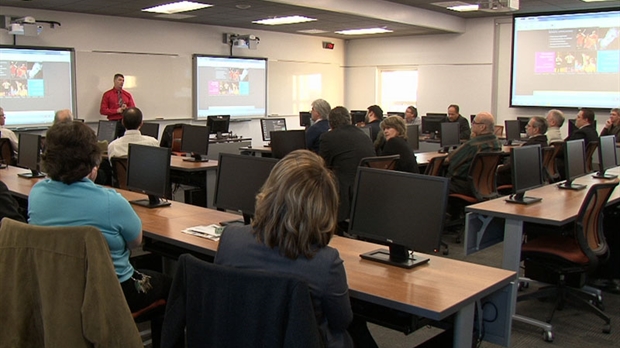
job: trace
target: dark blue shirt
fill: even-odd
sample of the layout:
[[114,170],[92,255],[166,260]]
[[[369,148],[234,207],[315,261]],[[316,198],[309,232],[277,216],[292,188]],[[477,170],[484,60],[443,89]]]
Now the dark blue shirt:
[[326,132],[330,129],[329,124],[327,120],[320,120],[306,130],[306,135],[307,149],[316,153],[319,153],[319,148],[320,138],[322,134]]

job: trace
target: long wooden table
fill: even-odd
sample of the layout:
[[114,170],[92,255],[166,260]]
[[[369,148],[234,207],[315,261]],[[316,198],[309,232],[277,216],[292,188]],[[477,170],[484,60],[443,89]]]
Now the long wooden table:
[[[503,241],[503,257],[502,268],[519,273],[521,248],[524,222],[530,222],[556,226],[561,226],[574,221],[590,186],[595,183],[608,181],[593,178],[591,173],[576,179],[574,183],[589,185],[586,189],[578,191],[558,189],[557,184],[548,185],[528,191],[525,196],[540,197],[542,201],[534,204],[526,205],[507,203],[504,197],[480,203],[466,207],[467,212],[465,235],[465,254],[467,255]],[[513,319],[541,327],[551,333],[552,325],[515,314],[516,297],[514,304],[511,308]],[[614,204],[620,202],[620,188],[616,187],[607,204]],[[606,171],[611,174],[620,174],[620,167],[616,167]],[[514,285],[516,290],[517,283],[516,278]],[[612,181],[618,182],[618,178]]]
[[[508,312],[502,310],[513,296],[510,292],[513,287],[509,284],[516,277],[514,272],[440,257],[433,255],[420,255],[431,259],[428,264],[408,270],[361,259],[359,254],[377,249],[377,245],[365,242],[335,236],[329,245],[338,249],[345,266],[351,297],[433,320],[442,321],[454,315],[454,347],[471,347],[475,305],[476,301],[494,302],[499,311],[500,319],[495,325],[500,327],[495,329],[490,323],[486,328],[486,338],[493,340],[493,331],[503,332],[503,337],[496,338],[493,342],[509,346],[510,317]],[[180,230],[197,225],[206,225],[240,218],[237,215],[173,201],[171,206],[151,209],[139,206],[132,206],[141,219],[145,238],[152,243],[161,243],[185,250],[214,257],[219,242],[183,233]],[[28,171],[14,167],[0,171],[0,178],[14,195],[27,198],[32,187],[39,179],[25,179],[18,177],[17,173]],[[143,198],[142,194],[121,190],[117,190],[128,200]]]

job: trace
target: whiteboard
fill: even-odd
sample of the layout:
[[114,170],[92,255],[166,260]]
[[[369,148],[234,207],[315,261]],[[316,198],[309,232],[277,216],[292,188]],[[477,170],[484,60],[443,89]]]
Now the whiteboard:
[[268,114],[285,116],[290,115],[296,115],[301,111],[309,111],[311,102],[320,98],[327,100],[332,106],[342,105],[344,98],[344,69],[336,64],[298,61],[269,60],[268,69]]
[[77,110],[76,117],[83,118],[87,122],[95,122],[106,118],[98,113],[103,93],[113,87],[113,75],[119,72],[125,76],[125,89],[132,94],[137,107],[142,110],[145,121],[159,118],[168,119],[192,118],[192,101],[191,56],[114,52],[78,51],[76,55],[76,72]]

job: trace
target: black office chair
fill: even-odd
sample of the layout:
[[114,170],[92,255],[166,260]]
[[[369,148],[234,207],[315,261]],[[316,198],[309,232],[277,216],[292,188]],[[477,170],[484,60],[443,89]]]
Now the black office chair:
[[16,163],[15,153],[12,145],[9,139],[7,138],[0,138],[0,159],[2,164],[9,165],[15,165]]
[[397,162],[400,158],[400,155],[396,155],[384,156],[368,157],[362,158],[360,162],[359,166],[381,169],[392,170],[395,168]]
[[112,157],[110,160],[111,164],[112,176],[112,183],[113,187],[123,189],[127,189],[127,172],[128,158],[125,156],[121,157]]
[[595,184],[591,186],[579,210],[572,235],[563,233],[545,234],[527,242],[523,245],[521,255],[525,265],[525,276],[529,278],[555,284],[542,288],[535,292],[519,296],[518,301],[552,296],[556,296],[556,302],[547,320],[550,324],[556,309],[563,307],[564,303],[571,300],[580,303],[582,307],[602,318],[605,322],[603,333],[611,333],[610,318],[602,311],[602,298],[598,295],[583,289],[587,275],[595,271],[601,263],[605,262],[609,255],[609,250],[603,232],[603,210],[611,194],[618,182],[607,183]]

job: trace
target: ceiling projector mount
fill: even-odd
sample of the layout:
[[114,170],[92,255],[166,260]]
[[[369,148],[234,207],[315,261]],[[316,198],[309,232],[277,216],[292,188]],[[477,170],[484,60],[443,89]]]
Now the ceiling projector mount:
[[477,3],[479,11],[492,12],[510,12],[519,10],[519,0],[478,0]]
[[252,50],[256,50],[257,46],[260,42],[260,38],[254,35],[249,34],[247,35],[234,34],[228,33],[223,34],[223,43],[230,45],[230,54],[232,57],[232,51],[233,47],[236,48],[247,48]]

